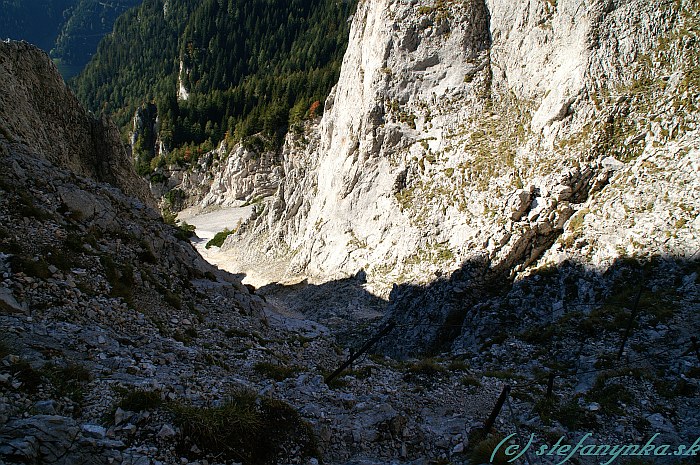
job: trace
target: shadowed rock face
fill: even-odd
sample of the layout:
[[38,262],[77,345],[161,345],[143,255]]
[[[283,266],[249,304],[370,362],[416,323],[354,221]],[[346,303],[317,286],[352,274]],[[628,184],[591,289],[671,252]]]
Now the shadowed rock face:
[[0,82],[4,83],[0,89],[0,136],[8,146],[24,146],[31,154],[45,159],[74,173],[112,184],[149,205],[155,205],[145,182],[135,174],[120,138],[117,128],[106,118],[98,119],[84,109],[63,81],[57,69],[46,53],[26,42],[0,42]]

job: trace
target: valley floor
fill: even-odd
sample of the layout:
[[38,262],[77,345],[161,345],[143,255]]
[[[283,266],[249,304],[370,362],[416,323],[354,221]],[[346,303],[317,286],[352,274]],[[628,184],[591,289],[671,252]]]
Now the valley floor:
[[285,273],[288,263],[284,262],[268,262],[263,265],[259,262],[250,263],[231,253],[221,252],[220,248],[213,246],[206,249],[206,244],[218,233],[226,229],[233,230],[252,213],[252,205],[242,207],[217,207],[204,210],[198,207],[191,207],[179,213],[178,219],[196,227],[196,237],[192,239],[195,247],[205,260],[223,270],[243,277],[242,281],[258,288],[273,283],[285,283],[303,280],[303,277],[292,277],[285,281]]

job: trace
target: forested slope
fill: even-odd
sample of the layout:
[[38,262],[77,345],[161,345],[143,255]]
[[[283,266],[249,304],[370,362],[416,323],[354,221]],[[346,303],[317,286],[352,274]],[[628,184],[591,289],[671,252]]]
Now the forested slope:
[[138,5],[141,0],[112,0],[103,2],[95,0],[1,0],[0,5],[0,38],[9,38],[26,41],[36,45],[50,53],[51,57],[58,61],[62,72],[69,67],[73,71],[63,78],[68,78],[85,66],[95,52],[102,37],[111,32],[115,19],[129,9]]
[[[323,100],[337,80],[348,33],[348,19],[354,9],[354,1],[340,2],[328,0],[259,0],[249,1],[233,0],[179,1],[147,0],[139,8],[128,12],[116,22],[114,33],[100,44],[97,54],[75,83],[78,96],[91,110],[111,113],[122,128],[126,127],[137,109],[145,103],[155,103],[158,117],[157,135],[171,155],[171,161],[181,161],[227,137],[266,147],[278,146],[290,123],[308,116],[314,102]],[[150,135],[135,143],[141,173],[166,161],[161,157],[151,162],[155,154]],[[262,131],[266,137],[249,137]]]
[[55,38],[59,32],[63,21],[63,12],[68,9],[76,0],[59,0],[55,1],[45,0],[0,0],[0,37],[4,38],[21,39],[33,43],[45,50],[49,50],[53,45]]

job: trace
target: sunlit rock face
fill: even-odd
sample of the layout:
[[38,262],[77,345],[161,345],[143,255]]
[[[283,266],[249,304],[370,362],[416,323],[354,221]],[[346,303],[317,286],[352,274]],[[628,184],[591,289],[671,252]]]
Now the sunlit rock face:
[[349,276],[364,268],[375,291],[385,296],[393,283],[430,281],[474,259],[511,277],[543,261],[558,263],[568,258],[603,267],[622,255],[689,254],[698,245],[697,202],[697,79],[692,76],[699,59],[692,43],[693,2],[665,2],[497,1],[445,2],[387,1],[361,2],[356,12],[338,85],[326,101],[323,119],[300,135],[291,133],[283,150],[283,179],[276,195],[242,235],[230,237],[229,248],[255,242],[260,249],[293,257],[290,271],[325,277]]

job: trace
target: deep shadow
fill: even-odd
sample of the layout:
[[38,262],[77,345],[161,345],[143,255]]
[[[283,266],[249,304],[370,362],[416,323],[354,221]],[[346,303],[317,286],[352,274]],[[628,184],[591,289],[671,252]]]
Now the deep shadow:
[[356,338],[358,345],[362,343],[361,338],[372,331],[376,322],[384,316],[387,305],[386,301],[368,292],[364,287],[366,283],[366,273],[361,269],[355,276],[326,282],[318,285],[309,284],[307,280],[291,285],[284,285],[277,283],[272,283],[255,290],[257,294],[267,299],[269,303],[281,302],[288,311],[302,314],[307,318],[317,321],[332,329],[337,338],[341,341],[353,345]]
[[[426,286],[397,285],[392,292],[385,320],[394,320],[399,326],[391,336],[381,341],[377,348],[380,352],[400,358],[436,354],[447,351],[466,354],[479,354],[491,345],[501,343],[526,331],[536,331],[562,321],[569,322],[578,318],[581,344],[604,338],[604,332],[621,333],[627,326],[636,291],[642,290],[640,304],[641,316],[633,325],[641,329],[649,329],[659,324],[674,324],[679,334],[692,334],[700,331],[700,319],[698,315],[698,284],[700,280],[700,261],[696,258],[655,256],[645,259],[619,258],[601,273],[579,263],[569,261],[537,271],[524,278],[513,280],[504,273],[490,268],[486,262],[467,262],[447,279],[440,279]],[[533,338],[546,339],[550,336],[542,331]]]
[[[619,258],[603,271],[568,260],[556,266],[547,267],[515,280],[510,268],[492,266],[486,259],[466,262],[448,277],[439,279],[427,285],[401,284],[394,286],[388,302],[367,292],[364,287],[366,276],[362,269],[356,276],[315,285],[303,282],[288,287],[274,282],[257,290],[260,295],[277,297],[285,302],[290,309],[329,326],[342,344],[357,348],[388,321],[394,321],[398,326],[370,351],[400,358],[430,356],[448,352],[466,357],[477,356],[492,346],[515,340],[550,345],[570,359],[598,351],[594,347],[605,340],[611,352],[616,352],[631,315],[636,293],[641,289],[639,316],[634,322],[630,344],[639,344],[646,331],[655,331],[658,325],[669,327],[668,338],[657,339],[657,348],[700,332],[699,298],[700,262],[697,258],[654,256],[646,259]],[[576,353],[565,353],[568,341],[579,345]]]

